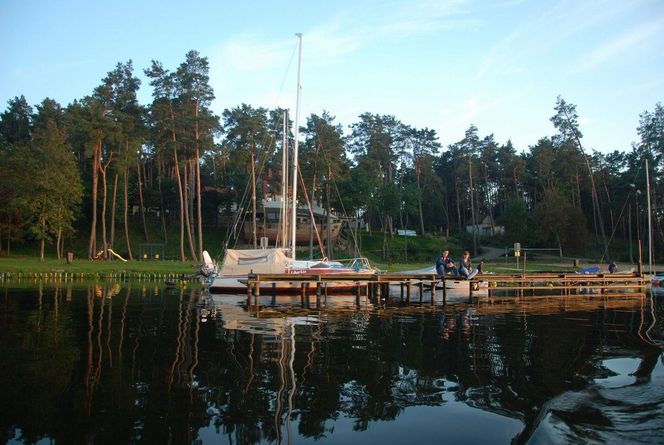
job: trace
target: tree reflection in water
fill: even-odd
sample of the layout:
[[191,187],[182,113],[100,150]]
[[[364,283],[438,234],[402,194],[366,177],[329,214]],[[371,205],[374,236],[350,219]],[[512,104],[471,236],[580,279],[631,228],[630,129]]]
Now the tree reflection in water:
[[[66,442],[162,443],[223,442],[242,444],[267,443],[299,443],[304,441],[387,442],[443,440],[483,443],[527,442],[530,437],[569,441],[612,437],[605,422],[616,428],[619,416],[606,413],[607,408],[583,409],[594,400],[570,403],[615,375],[608,360],[626,357],[636,361],[629,384],[642,390],[661,384],[662,365],[660,347],[662,339],[661,302],[640,296],[625,298],[559,298],[436,307],[371,307],[311,310],[295,307],[269,307],[258,315],[245,309],[240,298],[211,301],[196,288],[167,289],[130,282],[81,285],[43,283],[5,287],[0,312],[0,352],[5,363],[0,369],[1,440],[34,443],[43,437]],[[649,434],[662,428],[661,421],[649,426]],[[664,403],[652,391],[650,403]],[[629,439],[646,440],[636,432]]]

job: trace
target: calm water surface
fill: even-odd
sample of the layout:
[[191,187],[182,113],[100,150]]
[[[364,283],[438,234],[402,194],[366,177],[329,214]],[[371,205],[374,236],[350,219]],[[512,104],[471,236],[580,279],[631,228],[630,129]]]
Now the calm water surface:
[[321,443],[366,444],[439,443],[496,444],[519,443],[664,443],[664,297],[640,296],[603,298],[599,296],[540,299],[533,301],[484,301],[471,306],[461,299],[447,305],[413,307],[354,305],[354,298],[330,297],[325,308],[304,309],[297,298],[269,300],[259,314],[246,310],[244,297],[209,297],[198,288],[166,289],[156,284],[132,283],[49,284],[36,282],[29,285],[5,284],[0,290],[0,443],[176,443],[281,444]]

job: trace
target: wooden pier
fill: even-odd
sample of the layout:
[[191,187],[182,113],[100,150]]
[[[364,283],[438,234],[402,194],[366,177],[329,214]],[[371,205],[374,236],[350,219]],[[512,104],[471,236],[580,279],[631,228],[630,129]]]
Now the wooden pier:
[[[436,274],[408,274],[375,272],[371,273],[315,274],[252,274],[247,279],[247,302],[249,307],[257,306],[262,291],[264,296],[277,296],[277,283],[290,285],[290,294],[300,295],[303,305],[309,302],[309,297],[315,295],[318,307],[322,298],[341,293],[354,295],[356,304],[360,305],[361,298],[365,297],[375,304],[390,298],[390,289],[399,286],[399,301],[408,304],[417,302],[421,304],[425,301],[424,296],[425,291],[431,295],[428,299],[431,305],[436,305],[436,291],[441,290],[443,304],[447,303],[448,288],[445,281],[460,281],[460,277],[450,276],[441,277]],[[532,273],[525,274],[482,274],[464,282],[468,282],[467,293],[470,303],[475,297],[486,295],[490,298],[498,296],[524,297],[529,296],[557,296],[595,294],[623,295],[627,293],[645,293],[646,281],[644,277],[635,273],[625,274]],[[413,299],[413,289],[418,291]]]
[[[247,288],[248,306],[257,306],[262,291],[264,295],[272,295],[277,292],[265,287],[265,283],[271,283],[273,289],[277,289],[277,283],[289,283],[293,286],[290,290],[291,294],[295,293],[300,295],[303,302],[311,295],[316,295],[316,304],[319,305],[322,298],[326,298],[331,294],[350,293],[355,296],[357,306],[363,296],[376,303],[389,297],[391,286],[400,286],[401,292],[401,299],[407,303],[411,303],[411,288],[419,289],[419,302],[423,303],[425,288],[429,288],[435,293],[436,286],[440,281],[440,277],[436,274],[413,274],[363,273],[329,273],[327,274],[253,274],[248,277]],[[432,293],[431,303],[435,303],[435,297]],[[446,291],[443,287],[443,300],[445,300]]]
[[488,283],[488,296],[511,294],[518,297],[529,296],[535,296],[539,294],[553,296],[557,295],[602,294],[644,292],[647,284],[646,279],[641,275],[634,273],[595,274],[559,273],[528,273],[526,274],[494,274],[480,275],[472,280]]

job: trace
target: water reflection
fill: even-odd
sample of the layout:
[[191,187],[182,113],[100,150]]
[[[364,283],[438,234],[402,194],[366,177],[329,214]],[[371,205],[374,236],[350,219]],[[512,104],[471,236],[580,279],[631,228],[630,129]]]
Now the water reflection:
[[663,412],[662,301],[642,296],[611,298],[594,296],[514,301],[510,300],[431,307],[377,306],[339,298],[328,302],[321,309],[302,307],[299,300],[281,300],[258,311],[246,307],[246,297],[207,297],[196,287],[169,289],[151,283],[93,283],[79,285],[37,282],[28,286],[8,286],[2,289],[0,311],[0,435],[0,442],[35,443],[43,438],[66,442],[225,443],[241,444],[326,442],[343,443],[461,442],[467,443],[627,441],[647,442],[664,434]]

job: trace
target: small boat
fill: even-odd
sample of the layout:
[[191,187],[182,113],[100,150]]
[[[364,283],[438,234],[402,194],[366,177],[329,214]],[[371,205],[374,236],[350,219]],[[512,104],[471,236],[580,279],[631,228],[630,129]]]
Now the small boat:
[[[454,291],[469,293],[471,284],[473,285],[472,293],[487,293],[489,284],[484,275],[491,275],[483,273],[482,274],[474,273],[471,278],[477,277],[478,279],[472,281],[460,275],[446,275],[444,281],[446,289]],[[398,272],[396,273],[411,274],[437,274],[435,266],[420,269]],[[443,285],[443,278],[436,285],[436,289],[442,289]]]
[[[252,274],[281,274],[294,275],[308,274],[323,275],[346,274],[350,273],[359,275],[373,273],[366,258],[356,258],[351,260],[345,265],[339,261],[320,261],[292,260],[288,255],[288,249],[282,248],[271,248],[267,249],[228,249],[218,273],[214,278],[209,286],[210,293],[217,294],[246,294],[248,277]],[[294,281],[264,282],[259,286],[261,291],[281,294],[301,291],[301,285],[296,279]],[[326,289],[335,292],[345,292],[355,290],[357,286],[353,281],[337,281],[330,280],[326,282]],[[315,292],[315,288],[311,287],[310,292]]]
[[[223,262],[218,270],[209,281],[209,292],[216,294],[247,294],[248,275],[259,274],[338,274],[345,273],[362,274],[373,273],[366,258],[356,258],[343,265],[340,261],[315,260],[296,260],[296,251],[298,224],[306,222],[306,218],[298,218],[298,203],[297,196],[298,176],[299,112],[301,84],[300,78],[302,35],[297,33],[299,39],[300,55],[298,62],[298,73],[294,146],[293,150],[291,199],[290,249],[285,247],[287,238],[286,223],[273,226],[275,233],[260,232],[262,248],[236,249],[226,249]],[[260,282],[259,290],[280,294],[301,291],[301,283],[297,280],[291,281]],[[358,285],[352,281],[342,281],[334,282],[326,279],[326,289],[335,292],[344,292],[356,289]],[[285,222],[287,199],[283,199],[277,203],[282,209],[275,207],[270,214],[277,221]],[[283,247],[267,248],[270,239],[281,241]],[[337,226],[329,228],[332,237],[336,237],[340,228],[340,223],[336,222]],[[287,189],[285,182],[286,174],[282,172],[282,191]],[[287,134],[286,128],[287,119],[284,115],[284,135]],[[255,219],[251,230],[258,229]],[[310,222],[316,222],[312,210]],[[283,169],[286,170],[287,160],[283,159]],[[263,217],[269,217],[266,208]],[[307,235],[313,226],[307,226]],[[287,147],[287,137],[283,143]],[[315,292],[315,287],[311,287],[311,292]],[[252,197],[255,199],[255,190]],[[325,255],[321,246],[322,255]],[[284,156],[287,150],[283,150]]]

